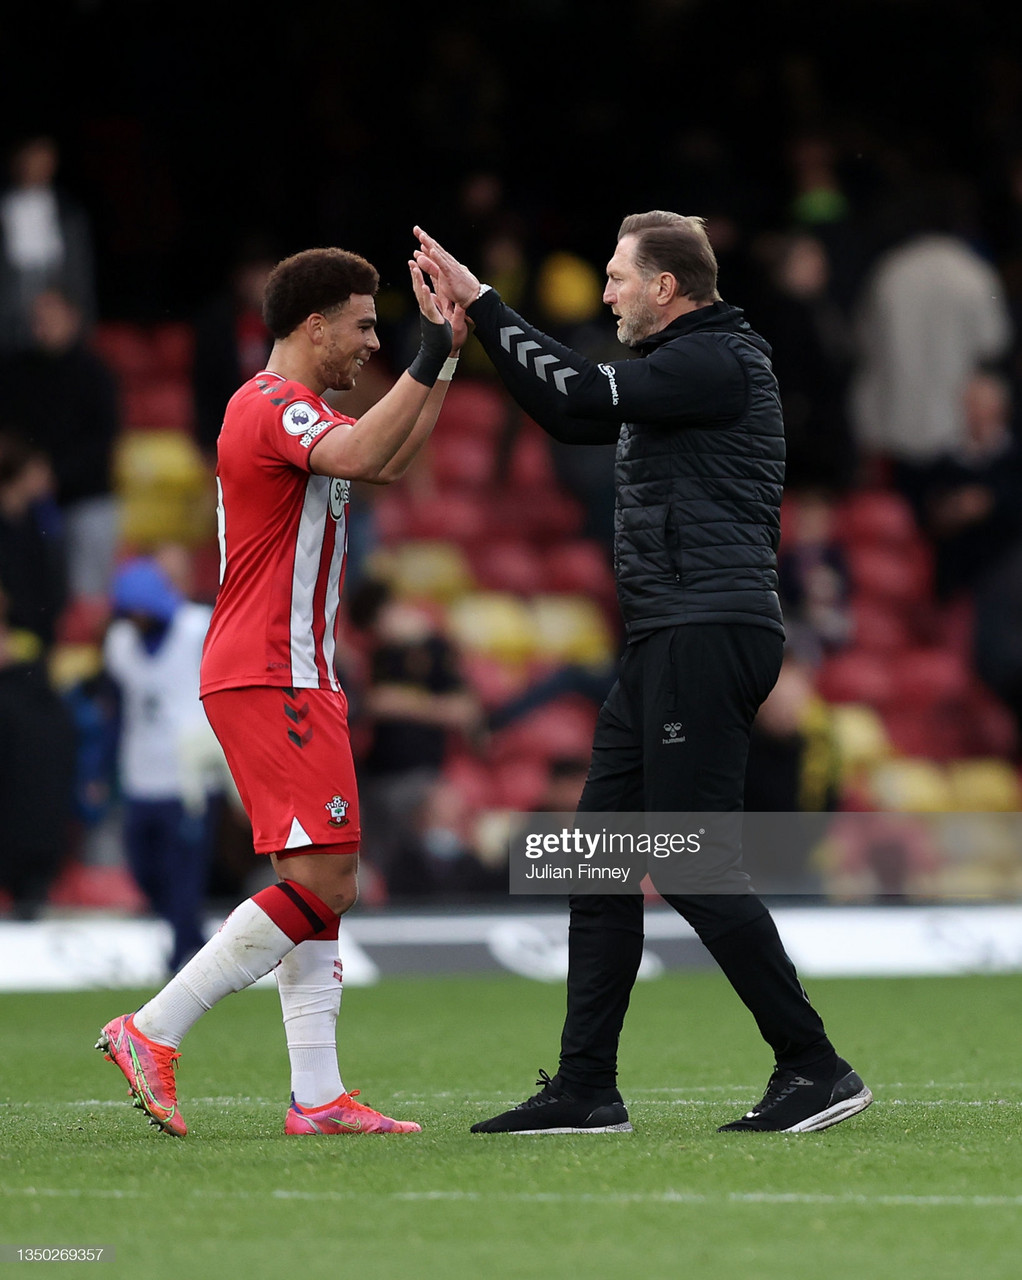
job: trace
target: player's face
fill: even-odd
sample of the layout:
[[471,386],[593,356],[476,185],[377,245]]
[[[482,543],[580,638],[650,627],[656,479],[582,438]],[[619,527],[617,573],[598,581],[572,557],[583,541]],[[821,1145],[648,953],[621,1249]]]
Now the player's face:
[[360,370],[373,353],[379,349],[380,343],[375,331],[376,319],[375,303],[372,296],[355,294],[350,297],[337,312],[326,320],[323,341],[320,352],[320,371],[326,389],[348,390],[354,387]]
[[657,330],[661,318],[654,304],[658,285],[657,277],[644,274],[634,260],[635,236],[625,236],[618,243],[613,256],[607,266],[607,283],[602,298],[618,318],[617,336],[622,345],[633,346]]

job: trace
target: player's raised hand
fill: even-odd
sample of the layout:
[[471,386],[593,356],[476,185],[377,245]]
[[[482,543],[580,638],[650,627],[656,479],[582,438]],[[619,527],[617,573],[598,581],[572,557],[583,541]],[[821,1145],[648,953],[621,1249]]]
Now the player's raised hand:
[[409,259],[408,263],[413,290],[421,313],[425,319],[434,324],[443,324],[445,318],[438,307],[436,296],[430,287],[425,274],[415,261]]
[[429,274],[451,299],[462,307],[466,307],[478,297],[481,283],[471,271],[456,259],[437,241],[420,227],[416,226],[413,231],[420,242],[420,248],[415,251],[415,260],[421,270]]
[[436,302],[442,314],[452,326],[452,354],[458,353],[467,339],[469,331],[472,326],[462,306],[454,301],[445,291],[442,284],[437,282],[435,296]]

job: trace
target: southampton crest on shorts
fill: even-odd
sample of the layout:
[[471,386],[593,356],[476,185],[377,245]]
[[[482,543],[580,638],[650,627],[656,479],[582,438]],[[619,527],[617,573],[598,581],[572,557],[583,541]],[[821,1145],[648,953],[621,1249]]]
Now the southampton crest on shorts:
[[349,820],[346,815],[350,803],[339,795],[335,795],[324,806],[330,814],[329,825],[336,827],[341,827],[347,824]]

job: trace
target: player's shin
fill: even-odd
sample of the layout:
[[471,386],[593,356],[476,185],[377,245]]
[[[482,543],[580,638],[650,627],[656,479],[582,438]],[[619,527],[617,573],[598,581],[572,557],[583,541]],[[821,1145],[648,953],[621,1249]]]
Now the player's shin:
[[301,943],[282,960],[275,973],[280,999],[291,1070],[291,1088],[294,1099],[304,1108],[317,1108],[336,1100],[344,1091],[337,1060],[336,1024],[342,998],[342,966],[338,954],[337,931],[335,927]]

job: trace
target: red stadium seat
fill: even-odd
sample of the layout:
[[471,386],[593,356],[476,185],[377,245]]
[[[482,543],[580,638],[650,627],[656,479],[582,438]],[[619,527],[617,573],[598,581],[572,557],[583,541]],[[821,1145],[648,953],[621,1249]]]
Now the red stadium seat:
[[126,322],[104,322],[95,327],[91,340],[92,345],[123,385],[137,384],[157,374],[157,365],[155,353],[144,327]]
[[851,606],[852,632],[852,644],[858,649],[890,655],[912,647],[915,639],[905,611],[892,606],[887,600],[869,595],[861,595],[853,599]]
[[410,538],[450,540],[466,544],[476,543],[488,533],[488,509],[483,499],[464,492],[451,491],[446,493],[417,497],[409,506],[405,536]]
[[496,807],[522,812],[534,810],[541,805],[548,785],[549,773],[545,762],[519,758],[506,761],[493,769],[494,788],[492,800]]
[[497,532],[528,538],[545,546],[570,538],[578,537],[584,523],[584,513],[580,504],[572,497],[557,489],[531,491],[526,501],[520,493],[501,491],[491,494],[487,504],[490,528]]
[[906,606],[928,603],[933,599],[933,559],[927,548],[915,543],[899,548],[883,547],[871,544],[850,546],[848,550],[848,562],[853,589],[857,592],[883,598],[894,604]]
[[427,447],[427,460],[431,474],[438,488],[467,486],[478,489],[488,487],[494,479],[495,465],[495,454],[493,444],[486,437],[464,434],[454,436],[438,432],[431,438]]
[[445,764],[443,771],[444,780],[457,790],[467,808],[474,811],[486,809],[493,803],[495,787],[489,768],[473,756],[459,754],[451,757]]
[[151,333],[151,341],[156,367],[161,376],[172,378],[188,378],[192,370],[195,340],[193,326],[186,322],[167,322],[154,327]]
[[477,380],[463,380],[455,379],[448,390],[439,421],[439,432],[446,436],[478,435],[493,439],[498,435],[507,420],[509,408],[505,393],[493,386]]
[[892,700],[894,689],[890,668],[884,657],[870,651],[854,649],[838,653],[825,659],[817,674],[817,689],[821,697],[831,703],[863,703],[878,708],[884,707]]
[[57,630],[57,643],[64,645],[88,645],[101,643],[111,612],[110,601],[104,596],[97,597],[79,596],[72,599],[65,608],[59,620]]
[[914,648],[895,656],[890,665],[890,674],[893,686],[893,701],[900,708],[919,708],[953,704],[963,705],[970,695],[972,676],[960,655],[950,650],[933,648]]
[[962,713],[961,719],[966,739],[964,754],[981,757],[985,756],[1013,759],[1017,756],[1019,747],[1018,725],[1014,716],[996,697],[977,682],[972,689]]
[[190,430],[193,422],[193,398],[190,383],[182,378],[148,380],[144,384],[125,387],[123,393],[123,413],[125,427],[129,430]]
[[565,696],[536,709],[494,734],[490,755],[496,761],[516,759],[550,760],[557,757],[573,757],[587,759],[591,751],[597,712],[595,706],[580,698]]
[[528,666],[520,662],[510,663],[483,653],[466,652],[461,656],[459,664],[463,676],[486,711],[492,711],[504,705],[521,693],[530,680],[530,671]]
[[545,589],[546,574],[544,559],[532,544],[522,539],[505,539],[494,542],[486,542],[470,551],[470,558],[474,574],[479,584],[489,590],[508,591],[527,596]]
[[858,545],[871,544],[892,547],[904,547],[919,541],[920,533],[910,506],[900,494],[891,490],[868,490],[850,495],[841,505],[836,522],[836,530],[845,543]]
[[378,537],[385,546],[409,537],[410,512],[411,504],[407,491],[400,485],[386,487],[374,496],[371,507],[372,517]]
[[598,542],[587,539],[575,539],[549,549],[543,556],[549,591],[570,593],[580,592],[612,605],[616,598],[616,586],[609,554]]
[[520,489],[548,491],[557,487],[558,482],[550,449],[549,439],[532,420],[526,420],[515,442],[510,461],[507,482],[513,489]]
[[928,758],[932,760],[945,761],[961,757],[966,749],[966,738],[960,717],[953,708],[940,706],[924,707],[891,706],[883,714],[884,727],[894,750],[902,756]]

